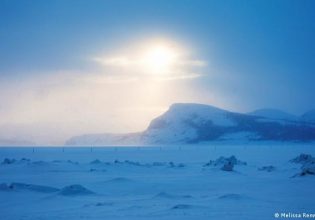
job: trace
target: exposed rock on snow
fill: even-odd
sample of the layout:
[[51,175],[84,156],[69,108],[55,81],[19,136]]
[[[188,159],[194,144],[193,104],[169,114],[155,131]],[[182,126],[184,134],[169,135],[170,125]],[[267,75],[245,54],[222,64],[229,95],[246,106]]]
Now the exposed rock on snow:
[[302,172],[301,170],[300,176],[311,175],[315,175],[315,164],[313,163],[310,163],[303,165],[301,168]]
[[61,189],[59,194],[66,196],[70,196],[85,195],[90,195],[95,193],[91,191],[81,185],[77,184],[75,184],[73,185],[65,186],[65,187]]
[[74,164],[74,165],[78,165],[80,163],[75,161],[69,160],[67,160],[67,163]]
[[5,165],[6,164],[12,164],[16,162],[16,159],[13,159],[5,158],[1,164]]
[[125,160],[124,163],[128,165],[141,166],[145,166],[139,162],[132,161],[128,160]]
[[311,163],[315,163],[315,158],[313,157],[311,156],[313,155],[307,154],[300,154],[300,155],[290,160],[290,162],[302,164],[302,165],[304,164]]
[[26,191],[30,191],[44,193],[49,193],[58,192],[59,190],[60,189],[48,186],[38,185],[33,184],[17,183],[12,183],[9,185],[2,183],[0,189],[3,190]]
[[174,168],[180,168],[185,167],[185,164],[181,163],[176,164],[173,162],[169,162],[168,165],[169,167]]
[[226,162],[221,168],[221,170],[226,171],[233,171],[234,165],[230,162]]
[[224,165],[229,163],[233,165],[247,165],[247,163],[237,159],[233,154],[232,156],[228,157],[224,157],[222,156],[215,160],[216,161],[211,160],[203,166],[206,166],[204,167],[209,166],[217,166]]
[[302,164],[301,171],[301,172],[295,175],[296,176],[315,175],[315,159],[312,155],[308,154],[301,154],[295,158],[289,161],[291,162],[301,164]]
[[184,167],[187,166],[183,163],[180,163],[176,166],[179,167]]
[[139,166],[145,167],[148,165],[146,164],[141,164],[140,162],[127,160],[123,161],[115,160],[114,163],[116,165],[124,165]]
[[87,195],[91,195],[95,193],[91,191],[81,185],[77,184],[73,184],[75,185],[70,185],[65,187],[60,190],[59,194],[65,196],[76,196]]
[[21,164],[26,163],[30,163],[31,160],[26,158],[23,158],[19,160],[12,158],[13,159],[7,158],[5,158],[1,163],[2,165],[6,165],[18,163]]
[[164,166],[167,164],[164,162],[154,162],[153,161],[152,166]]
[[[69,160],[53,160],[52,163],[61,163],[59,164],[64,163],[70,164],[77,165],[80,163],[75,161]],[[43,161],[35,161],[37,162],[33,162],[36,163],[46,163]]]
[[127,165],[131,166],[144,167],[148,168],[156,166],[157,167],[162,166],[166,166],[172,168],[180,168],[185,167],[185,164],[183,163],[179,163],[177,164],[171,161],[167,163],[165,162],[158,162],[146,163],[142,163],[135,161],[127,160],[123,161],[115,160],[113,164],[114,165]]
[[205,167],[212,166],[221,166],[221,170],[226,171],[233,171],[234,166],[237,165],[247,165],[247,163],[237,159],[237,158],[233,155],[229,157],[224,157],[222,156],[215,160],[216,161],[211,160],[207,163],[203,166]]
[[92,161],[91,160],[90,164],[101,164],[102,162],[100,160],[96,159]]
[[269,166],[265,166],[258,168],[259,171],[263,171],[270,172],[274,171],[277,169],[273,166],[271,165]]
[[313,163],[309,163],[304,165],[301,167],[301,172],[293,176],[294,177],[302,176],[311,175],[315,175],[315,164]]
[[[141,163],[137,161],[127,160],[122,161],[118,160],[117,159],[112,162],[103,162],[97,159],[92,161],[88,164],[93,165],[97,165],[116,166],[127,166],[142,167],[146,168],[155,167],[162,167],[162,166],[174,168],[181,168],[187,166],[183,163],[179,163],[177,164],[171,161],[172,162],[159,162],[145,163]],[[91,168],[94,169],[95,167]]]

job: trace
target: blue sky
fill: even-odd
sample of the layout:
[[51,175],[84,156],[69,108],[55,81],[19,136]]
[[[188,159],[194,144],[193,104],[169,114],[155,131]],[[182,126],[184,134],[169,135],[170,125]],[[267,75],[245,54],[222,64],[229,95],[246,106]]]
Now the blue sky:
[[[78,125],[79,118],[88,117],[93,123],[93,129],[81,124],[82,129],[71,133],[105,131],[130,131],[145,128],[149,119],[164,111],[167,106],[174,102],[202,102],[237,111],[245,112],[264,107],[278,108],[296,114],[300,114],[315,107],[315,72],[315,12],[315,1],[297,1],[290,0],[276,1],[207,1],[190,0],[154,1],[127,0],[99,1],[31,1],[1,0],[0,5],[0,70],[1,98],[0,113],[2,118],[15,118],[14,126],[39,127],[49,125],[55,129],[54,118],[69,118],[69,113],[77,110],[64,105],[81,106],[83,110],[62,126],[70,130]],[[93,57],[111,54],[132,47],[128,53],[138,52],[137,45],[155,38],[162,38],[177,44],[189,51],[186,61],[200,61],[207,64],[201,67],[185,66],[185,77],[160,85],[137,75],[138,85],[126,84],[125,74],[119,73],[119,69],[105,68],[93,61]],[[122,122],[118,120],[110,122],[108,127],[97,124],[102,109],[114,109],[103,114],[123,119],[129,116],[121,117],[120,112],[128,105],[137,116],[145,115],[140,124],[135,126],[133,121]],[[112,77],[110,74],[119,75],[124,83],[106,84],[97,89],[90,79],[81,81],[84,78],[101,74]],[[201,76],[186,79],[188,69]],[[145,91],[152,89],[152,99],[139,88],[144,87]],[[34,111],[34,105],[43,111],[39,115]],[[142,101],[142,106],[132,99],[128,95]],[[21,122],[17,119],[26,117],[33,119]],[[117,93],[121,103],[111,97]],[[51,112],[52,106],[58,109],[56,114]],[[2,120],[0,124],[8,125],[10,121]],[[146,113],[135,109],[146,109]],[[77,95],[82,98],[70,98]],[[121,124],[124,129],[120,128],[117,124]],[[27,109],[22,113],[21,108]],[[97,103],[104,103],[101,107]],[[108,122],[106,118],[102,123]],[[101,88],[106,88],[102,93]]]

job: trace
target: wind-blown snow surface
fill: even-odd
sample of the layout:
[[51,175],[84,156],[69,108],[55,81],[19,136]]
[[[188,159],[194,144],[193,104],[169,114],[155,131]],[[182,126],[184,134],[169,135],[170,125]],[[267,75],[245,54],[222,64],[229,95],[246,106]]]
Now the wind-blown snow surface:
[[[33,148],[0,148],[0,158],[3,162],[0,166],[0,207],[1,219],[62,219],[66,220],[79,219],[160,219],[256,219],[274,219],[274,212],[307,213],[315,213],[315,206],[315,176],[310,173],[300,176],[302,164],[294,158],[306,158],[308,166],[313,166],[313,157],[306,155],[298,156],[302,153],[315,156],[314,144],[304,144],[266,143],[244,144],[213,143],[193,146],[103,148],[35,148],[33,153]],[[225,171],[221,167],[230,162],[234,171]]]

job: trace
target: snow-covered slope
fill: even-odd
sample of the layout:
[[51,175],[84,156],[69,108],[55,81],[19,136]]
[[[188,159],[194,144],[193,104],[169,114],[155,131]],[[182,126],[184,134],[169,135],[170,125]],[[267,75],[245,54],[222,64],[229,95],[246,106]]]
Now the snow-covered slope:
[[72,138],[65,143],[69,145],[129,145],[144,144],[148,145],[171,144],[180,144],[195,143],[217,140],[260,140],[293,141],[306,141],[315,140],[315,124],[296,119],[294,116],[278,111],[260,111],[265,116],[258,116],[251,114],[242,114],[228,111],[207,105],[187,103],[181,103],[172,105],[167,112],[153,120],[145,131],[132,134],[121,134],[117,135],[109,134],[85,135]]
[[313,110],[311,110],[305,113],[301,116],[301,118],[303,121],[315,123],[315,109]]
[[[231,113],[227,111],[211,106],[199,104],[173,104],[169,109],[169,110],[159,117],[153,120],[150,124],[148,128],[144,133],[144,141],[148,143],[167,143],[190,142],[194,140],[199,138],[201,130],[210,128],[221,127],[227,127],[234,126],[235,123],[229,116]],[[215,133],[212,134],[215,136]]]
[[288,113],[277,109],[263,108],[265,109],[259,109],[252,112],[248,113],[250,115],[259,116],[270,119],[274,119],[279,120],[279,119],[284,120],[289,120],[293,121],[298,120],[298,117],[294,115]]

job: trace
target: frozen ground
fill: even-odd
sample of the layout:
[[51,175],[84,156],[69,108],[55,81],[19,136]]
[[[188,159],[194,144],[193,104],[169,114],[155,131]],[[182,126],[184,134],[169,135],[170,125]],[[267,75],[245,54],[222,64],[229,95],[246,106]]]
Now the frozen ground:
[[[208,145],[167,147],[97,148],[65,148],[63,153],[62,148],[35,148],[34,153],[32,148],[0,148],[0,159],[5,163],[0,165],[0,195],[0,206],[1,220],[12,219],[62,219],[66,220],[79,219],[160,219],[247,219],[251,220],[268,219],[274,219],[275,212],[298,213],[315,213],[315,176],[310,173],[300,176],[302,163],[288,162],[302,153],[310,154],[315,156],[315,144],[260,143],[250,144],[225,144],[213,143]],[[225,158],[215,160],[221,156],[228,157],[234,154],[237,160],[227,166]],[[229,170],[232,166],[233,171],[226,171],[221,169],[225,164]]]

